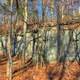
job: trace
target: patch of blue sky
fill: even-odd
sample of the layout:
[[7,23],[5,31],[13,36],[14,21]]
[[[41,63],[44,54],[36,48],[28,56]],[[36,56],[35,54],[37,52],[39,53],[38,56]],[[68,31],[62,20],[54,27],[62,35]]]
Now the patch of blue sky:
[[28,4],[29,7],[28,7],[31,12],[32,8],[32,1],[29,1]]
[[51,13],[50,15],[50,10],[47,6],[46,9],[46,14],[50,19]]
[[42,15],[42,0],[38,0],[37,9],[38,7],[37,11],[38,9],[38,16],[41,17]]
[[[50,11],[50,8],[48,6],[46,9],[47,16],[50,18],[52,17],[53,18],[57,17],[56,16],[56,1],[54,0],[53,7],[54,5],[53,10],[53,15]],[[51,15],[52,15],[53,16],[51,16]]]
[[[42,0],[38,0],[37,9],[38,7],[37,11],[38,9],[38,16],[41,17],[42,17],[42,11],[43,13],[42,6],[43,8],[42,4]],[[49,18],[50,16],[50,11],[48,7],[46,7],[46,13],[45,13]]]

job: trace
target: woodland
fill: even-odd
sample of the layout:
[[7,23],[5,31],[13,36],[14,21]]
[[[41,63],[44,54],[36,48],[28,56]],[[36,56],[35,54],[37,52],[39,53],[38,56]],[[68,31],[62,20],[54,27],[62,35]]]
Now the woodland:
[[0,0],[0,80],[80,80],[80,0]]

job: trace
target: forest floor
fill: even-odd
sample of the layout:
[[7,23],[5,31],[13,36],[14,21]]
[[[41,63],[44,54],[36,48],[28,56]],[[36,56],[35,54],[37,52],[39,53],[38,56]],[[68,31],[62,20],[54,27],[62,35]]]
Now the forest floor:
[[71,63],[73,62],[66,62],[64,66],[62,63],[59,63],[55,62],[51,64],[49,64],[46,66],[44,65],[43,67],[37,66],[39,67],[35,66],[28,68],[30,69],[26,69],[21,73],[20,73],[12,79],[15,80],[80,80],[80,65],[75,61],[76,62]]
[[[14,59],[15,63],[13,63],[13,69],[11,70],[15,71],[13,73],[13,79],[11,80],[80,80],[80,61],[79,63],[75,61],[73,62],[57,63],[59,62],[53,61],[54,62],[45,66],[44,64],[43,67],[39,66],[31,66],[27,67],[27,66],[22,67],[22,63],[21,60],[15,60]],[[0,60],[0,80],[8,80],[8,77],[5,75],[7,75],[6,71],[7,73],[7,62],[6,58],[1,62]]]

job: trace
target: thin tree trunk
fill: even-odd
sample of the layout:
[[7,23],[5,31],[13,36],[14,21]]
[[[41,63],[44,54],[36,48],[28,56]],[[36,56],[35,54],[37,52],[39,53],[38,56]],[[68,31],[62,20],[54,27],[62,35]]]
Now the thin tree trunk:
[[[24,39],[24,45],[25,43],[24,48],[22,55],[23,64],[25,64],[25,53],[26,41],[26,34],[27,24],[24,22],[23,29]],[[24,3],[24,21],[25,21],[27,22],[27,0],[25,0]]]
[[34,60],[35,48],[35,41],[36,43],[35,37],[35,33],[32,33],[33,40],[32,51],[32,56],[33,62],[34,64]]
[[8,53],[7,51],[8,58],[7,67],[7,75],[9,79],[10,80],[12,80],[12,64],[11,51],[11,47],[10,36],[8,34],[8,40],[7,45],[7,49]]
[[57,0],[57,7],[56,5],[57,11],[57,60],[59,61],[61,54],[61,30],[60,21],[60,17],[59,4],[59,0]]

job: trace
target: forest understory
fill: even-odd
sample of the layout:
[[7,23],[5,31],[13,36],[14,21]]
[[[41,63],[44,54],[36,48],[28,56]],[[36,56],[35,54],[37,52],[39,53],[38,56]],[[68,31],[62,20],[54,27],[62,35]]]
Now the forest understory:
[[80,0],[0,0],[0,80],[80,80]]

